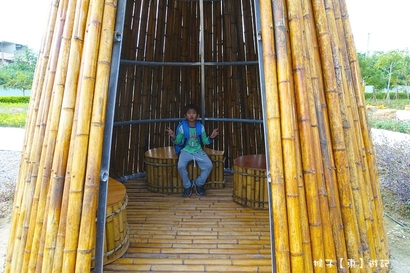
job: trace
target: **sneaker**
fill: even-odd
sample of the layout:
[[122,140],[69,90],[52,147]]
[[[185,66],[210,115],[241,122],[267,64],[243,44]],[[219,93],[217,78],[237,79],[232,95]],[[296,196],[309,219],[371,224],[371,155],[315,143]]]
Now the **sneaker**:
[[196,194],[199,196],[204,196],[205,194],[205,190],[203,186],[196,186]]
[[184,188],[183,195],[183,197],[188,197],[192,195],[192,191],[194,184],[194,182],[193,184],[191,180],[191,186],[187,188]]

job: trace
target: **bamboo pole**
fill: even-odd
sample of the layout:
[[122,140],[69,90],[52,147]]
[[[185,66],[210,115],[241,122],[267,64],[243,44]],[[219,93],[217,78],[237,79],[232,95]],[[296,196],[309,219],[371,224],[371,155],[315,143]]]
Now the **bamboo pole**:
[[[318,142],[315,154],[322,154],[322,163],[318,161],[318,169],[321,170],[319,175],[323,176],[323,179],[318,179],[319,183],[319,194],[321,202],[321,211],[323,215],[322,219],[326,236],[332,235],[337,258],[329,256],[325,258],[335,263],[340,260],[347,260],[345,241],[339,203],[339,196],[337,192],[336,177],[334,169],[333,157],[331,153],[332,147],[329,134],[328,118],[325,106],[325,102],[322,100],[323,86],[321,74],[320,59],[318,50],[317,40],[314,27],[312,6],[309,1],[303,1],[302,6],[303,6],[305,22],[305,31],[307,39],[307,44],[308,61],[310,65],[306,66],[311,79],[311,84],[312,92],[308,92],[309,98],[309,104],[312,124],[316,124],[317,130],[313,131]],[[325,207],[329,207],[329,217],[326,213]],[[325,248],[329,245],[325,243]]]
[[[365,264],[369,264],[370,260],[377,260],[374,243],[374,235],[371,226],[371,219],[369,203],[365,178],[363,171],[362,157],[359,150],[360,140],[357,136],[360,131],[357,125],[356,110],[355,104],[352,104],[348,79],[349,75],[349,66],[345,63],[347,59],[343,53],[347,51],[340,39],[343,35],[343,30],[337,24],[338,10],[338,5],[334,8],[331,2],[325,2],[327,7],[327,15],[331,23],[330,25],[333,35],[335,43],[333,51],[340,54],[334,53],[335,59],[339,64],[336,70],[336,79],[339,85],[338,89],[342,91],[339,97],[340,105],[346,111],[342,111],[342,115],[347,148],[349,163],[349,168],[352,170],[351,175],[351,180],[353,191],[354,202],[356,209],[359,233],[360,233],[361,250]],[[365,268],[368,272],[373,271],[370,267]]]
[[339,1],[341,11],[342,23],[344,31],[344,39],[346,42],[346,48],[352,77],[352,81],[354,92],[353,96],[355,97],[357,105],[362,138],[367,166],[366,169],[369,177],[371,190],[370,194],[373,205],[374,220],[374,228],[377,233],[376,244],[380,249],[379,253],[382,259],[388,259],[388,244],[383,217],[383,206],[381,200],[381,196],[377,171],[377,165],[375,160],[373,144],[370,135],[370,128],[368,125],[368,121],[363,90],[364,88],[361,79],[360,69],[354,44],[352,32],[349,20],[345,1]]
[[287,224],[288,220],[284,204],[286,199],[285,194],[283,163],[281,139],[281,119],[279,105],[279,96],[276,61],[275,44],[275,38],[273,30],[273,14],[271,13],[272,7],[270,1],[264,1],[260,3],[261,5],[261,22],[263,54],[263,63],[265,74],[266,98],[267,104],[266,115],[268,128],[267,128],[269,139],[268,138],[271,178],[271,187],[272,196],[276,196],[271,201],[273,218],[275,245],[271,247],[275,252],[276,266],[277,272],[290,272],[289,244],[288,239],[289,233]]
[[91,260],[95,243],[95,236],[96,224],[95,220],[98,204],[97,200],[100,178],[100,172],[104,134],[104,126],[108,89],[113,38],[117,1],[99,1],[97,6],[91,13],[90,21],[94,23],[88,31],[88,37],[93,43],[88,49],[90,54],[95,54],[97,58],[97,65],[93,62],[94,58],[90,58],[91,72],[83,76],[91,80],[87,84],[84,80],[84,90],[88,90],[95,85],[94,101],[92,105],[90,136],[90,142],[87,162],[86,177],[82,213],[76,263],[76,272],[86,272],[90,271]]
[[[70,138],[73,119],[72,119],[75,100],[78,70],[80,65],[78,52],[80,52],[81,44],[79,36],[74,36],[74,42],[71,46],[69,61],[67,72],[67,79],[65,83],[65,90],[64,94],[62,111],[61,113],[57,141],[53,163],[53,176],[50,182],[51,182],[49,195],[50,201],[47,205],[47,212],[45,215],[45,220],[42,233],[43,243],[40,243],[39,251],[40,255],[36,265],[36,270],[41,270],[43,264],[42,255],[46,258],[52,261],[52,254],[50,254],[51,246],[53,244],[56,237],[60,212],[60,205],[64,179],[67,161],[68,149]],[[79,26],[78,23],[80,10],[78,4],[77,5],[76,23],[74,23],[74,27],[77,31]],[[52,266],[52,262],[45,263],[47,268]]]
[[[5,260],[5,272],[9,272],[10,270],[14,270],[17,262],[17,266],[21,267],[21,259],[23,254],[21,252],[24,247],[27,229],[22,231],[19,226],[23,220],[27,223],[29,221],[30,213],[24,212],[24,206],[29,212],[32,195],[25,198],[25,192],[27,179],[31,179],[31,163],[29,159],[33,153],[32,144],[34,140],[34,136],[33,132],[37,129],[39,117],[39,111],[41,117],[41,99],[43,95],[44,79],[48,61],[48,56],[50,49],[52,36],[47,35],[49,30],[51,33],[54,26],[54,18],[58,12],[55,6],[50,3],[49,17],[46,29],[43,38],[43,49],[37,61],[36,70],[32,86],[33,93],[29,105],[29,113],[27,119],[26,131],[24,139],[23,149],[21,159],[20,170],[16,186],[11,225],[8,247]],[[31,187],[35,188],[35,183],[31,183]],[[19,252],[20,257],[14,256]],[[22,233],[24,238],[20,238]]]
[[[330,129],[332,140],[337,173],[337,180],[343,219],[345,230],[347,245],[347,249],[348,257],[355,260],[360,260],[362,257],[358,251],[359,247],[359,238],[357,222],[355,215],[356,213],[353,201],[352,190],[349,183],[350,175],[347,158],[344,134],[343,133],[342,120],[340,115],[341,111],[338,98],[337,87],[335,80],[335,75],[331,44],[331,38],[328,31],[329,27],[326,18],[325,8],[322,2],[317,0],[313,0],[313,9],[315,13],[315,18],[317,23],[319,42],[325,87],[326,100],[328,106],[329,112],[334,114],[330,116]],[[352,269],[354,272],[358,269]]]
[[[291,48],[293,63],[293,70],[295,74],[295,85],[297,108],[302,154],[304,183],[306,190],[306,201],[309,218],[309,223],[313,256],[313,260],[305,259],[308,272],[314,268],[309,268],[308,265],[312,266],[314,261],[325,260],[324,245],[332,242],[328,240],[324,241],[327,237],[323,236],[321,213],[318,196],[317,175],[317,171],[314,158],[314,154],[313,137],[311,131],[311,126],[310,115],[307,100],[307,86],[306,69],[303,58],[304,53],[303,51],[305,39],[302,35],[302,23],[299,18],[302,18],[302,8],[300,4],[293,1],[288,1],[288,7],[289,25],[291,40]],[[323,271],[325,267],[317,267],[314,271]]]
[[[88,150],[92,148],[93,143],[89,147],[90,137],[91,114],[92,102],[94,98],[94,93],[88,90],[95,90],[95,76],[97,69],[98,50],[101,30],[101,22],[104,5],[103,1],[97,0],[89,1],[89,7],[83,11],[87,13],[86,24],[82,25],[87,34],[84,37],[84,45],[83,54],[88,58],[84,58],[79,77],[78,102],[75,112],[75,119],[77,124],[76,131],[73,131],[74,137],[74,144],[73,149],[78,152],[73,153],[71,179],[69,194],[69,202],[67,214],[67,223],[63,264],[65,269],[71,272],[80,268],[84,267],[84,261],[81,256],[82,249],[80,243],[88,244],[91,235],[82,237],[81,221],[82,210],[89,212],[86,208],[82,207],[83,203],[92,208],[96,208],[96,198],[89,198],[85,191],[90,189],[86,186],[88,182],[95,183],[96,178],[87,173],[88,166],[94,169],[93,160],[101,161],[100,157],[91,159]],[[98,187],[92,187],[93,194],[98,196]],[[90,217],[94,220],[93,214],[89,213],[86,217]],[[88,223],[87,228],[93,228],[92,224]],[[99,182],[99,173],[97,176]]]
[[39,237],[39,233],[35,231],[41,229],[42,219],[44,215],[44,206],[46,198],[45,198],[48,188],[48,183],[51,171],[50,166],[46,163],[51,161],[54,153],[56,131],[58,126],[59,114],[61,108],[62,92],[57,92],[53,88],[55,81],[58,66],[60,47],[60,38],[63,32],[68,1],[61,1],[58,10],[57,24],[56,24],[51,48],[53,49],[50,55],[49,73],[47,75],[46,88],[46,92],[50,92],[53,90],[50,107],[50,112],[48,115],[44,141],[39,167],[38,174],[39,181],[36,185],[33,201],[31,208],[31,214],[27,238],[34,238],[32,239],[28,239],[25,248],[25,252],[21,270],[24,272],[29,272],[28,266],[32,249],[37,253],[36,247]]
[[292,78],[290,74],[291,68],[291,62],[288,50],[289,38],[286,32],[287,26],[286,9],[284,1],[277,1],[273,3],[273,12],[275,19],[274,23],[275,33],[275,44],[276,48],[279,98],[281,122],[282,142],[282,147],[286,163],[284,166],[284,176],[286,192],[286,205],[288,218],[290,249],[291,268],[293,272],[302,272],[304,269],[303,254],[302,237],[301,230],[299,192],[297,178],[297,171],[298,167],[296,158],[297,154],[295,138],[295,118],[293,110],[295,107],[293,104],[294,100],[292,86]]
[[[61,54],[59,69],[57,72],[55,88],[56,92],[64,93],[65,91],[64,87],[66,79],[66,75],[69,68],[69,64],[70,48],[75,16],[75,9],[77,5],[77,1],[70,1],[67,14],[67,18],[64,33],[62,37]],[[61,215],[64,215],[60,219],[58,229],[58,233],[53,261],[53,265],[52,272],[58,272],[62,271],[62,261],[64,245],[66,217],[68,202],[67,196],[70,183],[70,176],[66,177],[64,182],[63,197],[61,211]],[[71,168],[71,164],[70,155],[67,159],[68,163],[67,162],[66,172],[70,173]],[[67,101],[69,99],[64,95],[60,104],[64,104],[64,97]],[[56,138],[58,138],[58,127],[55,129],[57,134]],[[58,113],[58,117],[60,117],[60,113]],[[72,143],[70,140],[70,144]],[[71,154],[72,157],[72,151]]]

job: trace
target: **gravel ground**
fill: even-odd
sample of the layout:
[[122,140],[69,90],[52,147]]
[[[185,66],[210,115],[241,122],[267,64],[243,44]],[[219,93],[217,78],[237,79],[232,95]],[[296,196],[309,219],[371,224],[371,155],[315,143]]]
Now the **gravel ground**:
[[4,217],[8,215],[10,211],[10,202],[6,202],[13,196],[13,192],[15,188],[15,182],[17,181],[18,177],[20,162],[21,151],[14,151],[0,150],[0,218]]

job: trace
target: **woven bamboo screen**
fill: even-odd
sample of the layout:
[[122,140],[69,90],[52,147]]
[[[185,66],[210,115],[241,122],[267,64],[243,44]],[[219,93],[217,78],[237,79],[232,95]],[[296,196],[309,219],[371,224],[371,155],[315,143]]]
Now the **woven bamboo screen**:
[[[261,97],[258,68],[257,64],[245,65],[226,65],[226,62],[257,61],[255,23],[253,1],[206,1],[204,5],[204,62],[218,62],[223,65],[205,67],[205,92],[204,101],[205,118],[249,119],[255,120],[260,123],[220,122],[204,122],[208,132],[218,126],[221,136],[214,145],[214,149],[226,151],[226,167],[231,167],[233,159],[244,154],[264,153],[264,143],[262,121]],[[157,62],[196,63],[200,62],[200,16],[199,1],[164,1],[128,1],[122,59],[149,62]],[[182,108],[188,103],[202,104],[200,66],[182,66],[177,64],[173,66],[155,66],[121,65],[116,114],[116,121],[183,118]],[[111,175],[123,176],[143,171],[143,156],[146,149],[171,145],[165,130],[167,126],[175,128],[178,123],[161,122],[115,127]]]
[[[257,61],[256,19],[260,19],[263,51],[264,84],[266,88],[266,129],[269,152],[271,207],[272,211],[277,272],[383,272],[382,261],[388,261],[387,240],[383,222],[383,211],[376,166],[363,97],[360,73],[344,0],[296,0],[260,1],[260,18],[256,18],[253,0],[226,0],[222,1],[205,1],[204,45],[206,62]],[[6,260],[6,272],[89,272],[95,243],[95,226],[106,103],[116,7],[116,1],[86,0],[53,0],[50,5],[49,22],[36,72],[18,183],[16,189],[11,231]],[[198,1],[174,0],[136,0],[127,2],[122,59],[150,62],[199,62],[199,14]],[[200,68],[196,66],[154,66],[123,64],[120,69],[119,88],[116,105],[116,121],[144,121],[183,117],[180,110],[188,101],[202,105]],[[250,64],[238,66],[234,65],[205,66],[205,117],[262,120],[262,101],[258,66]],[[112,176],[122,176],[143,171],[143,152],[147,149],[171,144],[163,128],[176,125],[175,121],[115,126],[111,162]],[[220,127],[220,136],[213,148],[225,151],[227,168],[231,166],[232,159],[241,155],[265,152],[262,125],[236,122],[206,121],[206,128]],[[351,265],[358,262],[364,269]]]

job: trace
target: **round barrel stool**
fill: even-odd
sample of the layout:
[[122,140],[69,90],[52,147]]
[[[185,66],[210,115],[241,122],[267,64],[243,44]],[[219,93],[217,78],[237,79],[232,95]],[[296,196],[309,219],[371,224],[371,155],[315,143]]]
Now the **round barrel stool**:
[[268,209],[268,191],[266,173],[266,159],[264,154],[257,154],[255,155],[245,155],[234,159],[234,181],[233,200],[240,204],[257,209]]

